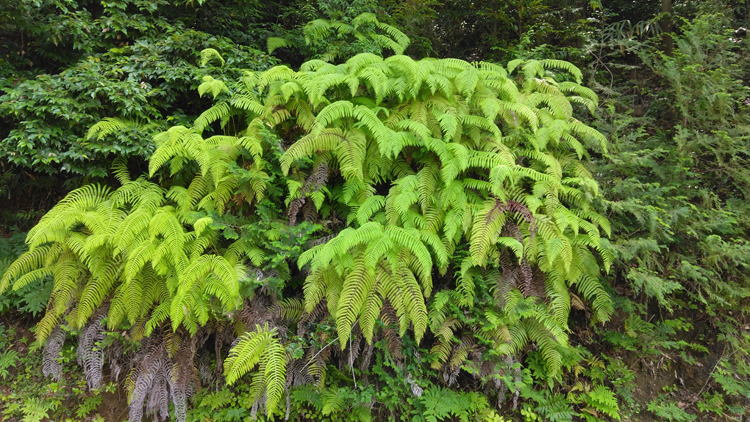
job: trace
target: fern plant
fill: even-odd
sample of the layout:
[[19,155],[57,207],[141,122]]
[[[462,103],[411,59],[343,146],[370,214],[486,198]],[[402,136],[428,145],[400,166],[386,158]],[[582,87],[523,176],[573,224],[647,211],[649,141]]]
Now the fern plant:
[[[35,280],[49,276],[55,279],[46,314],[37,326],[37,341],[48,344],[49,358],[45,360],[45,373],[58,377],[63,372],[56,358],[64,338],[60,323],[83,330],[78,359],[85,370],[90,388],[99,388],[104,354],[94,345],[103,338],[101,320],[106,316],[106,327],[111,330],[130,325],[133,339],[148,337],[164,324],[193,334],[214,315],[234,310],[239,304],[238,276],[245,276],[244,249],[221,246],[221,236],[208,226],[210,218],[197,214],[187,189],[164,189],[143,179],[131,180],[122,166],[115,171],[124,185],[115,191],[99,186],[87,186],[74,191],[49,212],[29,233],[27,240],[29,250],[11,264],[0,282],[0,291],[22,288]],[[187,398],[175,398],[176,409]],[[131,409],[131,420],[141,420]],[[143,403],[136,400],[132,406],[141,407]]]
[[[386,58],[364,52],[339,65],[312,59],[296,71],[282,65],[263,72],[248,72],[234,87],[206,76],[198,93],[214,95],[215,103],[189,126],[175,126],[155,137],[156,149],[149,163],[149,177],[160,177],[159,184],[140,178],[132,180],[123,161],[113,169],[122,187],[87,186],[70,193],[27,234],[28,251],[12,264],[0,282],[0,293],[50,275],[55,281],[48,309],[36,332],[41,343],[63,323],[85,331],[87,345],[100,336],[105,313],[107,330],[129,325],[134,339],[143,339],[138,362],[130,374],[132,420],[140,420],[143,407],[159,419],[169,411],[158,391],[170,391],[179,420],[185,419],[185,399],[194,389],[191,345],[207,330],[217,330],[242,307],[234,333],[240,335],[223,366],[228,383],[236,382],[244,373],[253,372],[251,399],[271,414],[295,379],[323,378],[333,342],[340,353],[348,349],[352,368],[361,338],[371,345],[375,336],[395,325],[399,336],[413,335],[417,343],[434,337],[435,366],[453,374],[480,357],[515,360],[531,342],[539,348],[550,378],[557,377],[567,342],[567,321],[571,306],[587,310],[595,321],[607,321],[612,304],[598,277],[612,259],[600,235],[609,233],[609,224],[589,204],[599,189],[583,162],[590,149],[607,150],[603,136],[574,117],[574,104],[594,108],[597,96],[579,84],[582,73],[568,63],[554,60],[511,62],[506,66],[449,59],[414,60],[401,54]],[[266,233],[266,244],[247,234],[252,215],[262,209],[267,194],[282,199],[290,227],[301,218],[325,228],[326,234],[308,244],[295,263],[279,259],[273,268],[265,257],[283,240],[280,230]],[[285,354],[286,331],[256,293],[240,293],[240,284],[249,282],[264,289],[283,316],[311,321],[325,309],[335,323],[336,337],[305,358],[304,370],[287,371],[299,358]],[[302,298],[281,300],[266,281],[273,272],[285,280],[302,273]],[[80,359],[93,370],[90,382],[96,385],[103,358],[85,345]],[[470,313],[486,324],[486,330],[471,324]],[[203,59],[216,60],[217,53],[208,51]],[[115,123],[98,130],[118,130]],[[301,321],[297,335],[307,335]],[[243,304],[245,294],[257,297]]]
[[4,381],[9,374],[9,368],[15,367],[19,358],[18,353],[13,350],[9,349],[0,353],[0,376]]
[[270,55],[277,49],[294,47],[304,53],[307,58],[332,62],[350,57],[355,54],[365,52],[381,55],[388,51],[398,54],[403,54],[410,42],[409,38],[399,29],[378,20],[374,13],[364,12],[351,19],[316,19],[309,22],[302,28],[302,32],[300,38],[289,37],[295,33],[287,34],[283,37],[268,37],[267,42],[267,49]]
[[125,180],[122,188],[114,191],[98,186],[87,186],[74,191],[49,212],[29,233],[27,240],[30,249],[10,266],[0,282],[0,292],[12,287],[18,289],[35,280],[48,275],[54,276],[55,281],[49,308],[37,329],[37,339],[43,343],[64,315],[73,327],[82,327],[107,300],[111,300],[108,321],[109,328],[115,328],[126,319],[131,325],[140,322],[146,335],[169,317],[174,330],[182,324],[191,332],[207,322],[211,299],[215,297],[225,311],[235,309],[238,293],[237,274],[244,271],[238,256],[230,251],[224,255],[203,253],[212,245],[213,232],[205,227],[206,221],[188,217],[189,199],[180,206],[176,190],[167,191],[143,179],[133,181]]
[[457,419],[462,421],[475,420],[485,420],[485,418],[480,418],[478,413],[484,414],[489,406],[485,397],[475,392],[458,393],[452,390],[437,387],[426,390],[419,400],[421,406],[415,409],[415,415],[413,420],[417,421],[434,422]]
[[[597,185],[581,161],[589,148],[606,149],[602,135],[574,118],[572,102],[591,108],[597,103],[595,94],[575,82],[556,82],[551,72],[568,73],[573,80],[580,80],[581,72],[563,61],[510,62],[507,69],[490,63],[472,64],[453,59],[415,61],[402,55],[384,59],[371,54],[359,54],[340,66],[314,60],[306,63],[296,72],[282,65],[266,72],[249,73],[243,80],[244,87],[206,112],[200,127],[238,112],[246,115],[248,133],[263,125],[273,127],[289,145],[279,161],[289,185],[290,221],[294,221],[304,200],[313,202],[316,213],[345,219],[348,225],[331,240],[313,247],[301,255],[297,265],[310,272],[303,286],[307,313],[323,300],[336,321],[340,346],[343,350],[356,324],[369,342],[385,305],[394,307],[402,336],[411,328],[418,342],[429,326],[435,334],[444,332],[444,322],[459,327],[438,310],[431,322],[426,308],[433,289],[433,276],[446,274],[459,250],[468,250],[455,285],[442,296],[456,298],[463,308],[472,308],[477,300],[474,289],[478,276],[493,284],[500,306],[485,303],[497,327],[493,348],[503,354],[515,354],[532,341],[541,347],[552,377],[560,367],[559,347],[566,347],[567,316],[572,305],[590,311],[596,321],[607,321],[612,304],[599,279],[602,264],[606,269],[612,257],[600,238],[610,230],[606,219],[592,209],[589,199],[597,194]],[[452,365],[459,367],[467,353],[457,353]],[[454,337],[451,330],[438,336],[450,343]],[[518,72],[519,85],[511,75]]]

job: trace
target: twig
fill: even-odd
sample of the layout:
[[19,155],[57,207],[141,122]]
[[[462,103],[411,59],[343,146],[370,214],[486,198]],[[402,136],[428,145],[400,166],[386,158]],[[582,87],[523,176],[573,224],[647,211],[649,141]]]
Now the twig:
[[[694,401],[694,402],[698,400],[701,394],[704,390],[708,384],[714,371],[715,371],[719,363],[724,359],[724,355],[726,351],[726,345],[723,352],[721,356],[717,361],[713,368],[709,373],[707,378],[703,386],[699,392],[698,392]],[[735,351],[731,353],[726,357],[728,358],[732,356],[732,355],[736,353],[736,349]]]
[[[306,369],[319,354],[340,338],[340,336],[338,336],[330,342],[314,355],[302,369],[302,370]],[[358,318],[352,325],[352,330],[351,328],[349,337],[350,343],[350,352],[351,350],[351,334],[353,330],[354,325],[358,322]],[[356,386],[356,379],[355,381],[355,388]]]
[[[590,53],[595,57],[597,61],[603,65],[605,69],[609,72],[610,76],[610,85],[609,89],[611,90],[613,86],[614,80],[614,76],[612,72],[606,64],[592,51]],[[596,67],[595,66],[594,73],[596,69]]]
[[308,363],[300,370],[303,370],[307,368],[312,362],[321,352],[327,348],[332,344],[340,338],[338,337],[335,338],[335,339],[330,342],[319,351],[312,357],[308,360]]

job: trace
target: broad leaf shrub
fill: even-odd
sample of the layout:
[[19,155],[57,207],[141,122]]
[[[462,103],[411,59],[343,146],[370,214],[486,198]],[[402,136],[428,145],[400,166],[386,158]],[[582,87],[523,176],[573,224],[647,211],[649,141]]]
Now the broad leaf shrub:
[[[18,169],[65,178],[75,177],[104,178],[113,160],[118,157],[132,158],[134,162],[145,162],[153,151],[152,136],[172,125],[192,120],[207,104],[191,94],[202,77],[211,72],[235,79],[243,68],[266,69],[277,61],[247,44],[244,38],[231,39],[223,36],[224,30],[203,29],[198,11],[182,2],[120,0],[104,3],[86,0],[71,4],[42,0],[2,6],[16,11],[10,13],[14,24],[0,30],[0,37],[5,40],[0,61],[0,151],[7,163]],[[106,117],[116,117],[130,123],[121,130],[103,136],[87,136],[87,129]],[[208,47],[224,52],[227,68],[214,61],[198,66],[201,51]],[[209,3],[216,19],[221,21],[223,6]],[[13,47],[11,40],[21,45]]]
[[[50,276],[55,280],[47,311],[36,330],[37,340],[46,344],[48,374],[59,376],[59,363],[54,358],[65,339],[61,326],[80,331],[79,351],[89,387],[100,384],[104,361],[127,368],[131,421],[139,421],[145,411],[158,419],[169,415],[168,398],[179,421],[187,417],[187,400],[205,380],[218,382],[215,373],[198,369],[196,350],[211,336],[216,343],[217,369],[230,384],[252,372],[246,406],[272,416],[293,388],[316,383],[323,387],[334,360],[354,378],[370,368],[375,343],[396,361],[404,360],[405,344],[411,345],[410,359],[430,365],[424,376],[440,377],[450,386],[467,374],[488,387],[487,394],[501,400],[506,391],[532,398],[531,383],[561,381],[563,366],[586,358],[568,343],[570,308],[586,310],[594,322],[607,321],[614,307],[600,277],[613,260],[603,236],[609,234],[609,222],[590,205],[599,188],[584,164],[590,150],[606,152],[604,136],[574,117],[574,103],[593,111],[598,97],[580,84],[581,71],[559,60],[513,61],[506,66],[449,59],[414,60],[397,54],[386,59],[364,52],[337,66],[317,59],[304,63],[297,72],[283,65],[259,72],[246,71],[237,84],[206,76],[197,90],[215,102],[189,126],[174,126],[154,137],[156,148],[149,161],[149,177],[132,178],[122,159],[112,169],[122,186],[116,189],[91,185],[73,191],[42,218],[26,237],[29,250],[9,266],[0,283],[0,294]],[[439,392],[433,386],[419,403],[427,420],[472,414],[486,408],[477,403],[446,410],[428,399]],[[616,417],[617,406],[607,387],[597,386],[578,400]],[[125,330],[140,347],[127,353],[121,345],[97,346],[111,330]],[[424,389],[414,380],[410,393],[420,397]],[[112,134],[121,129],[116,122],[100,127]],[[456,404],[474,400],[454,392]],[[217,52],[208,50],[203,58],[221,60]],[[223,365],[221,349],[232,345]],[[560,403],[564,412],[572,412],[570,404]],[[543,414],[546,408],[526,410]]]

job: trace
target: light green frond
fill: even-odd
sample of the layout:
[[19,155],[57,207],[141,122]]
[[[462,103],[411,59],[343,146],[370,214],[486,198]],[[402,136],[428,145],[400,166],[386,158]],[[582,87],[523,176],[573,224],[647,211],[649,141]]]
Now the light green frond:
[[328,128],[323,130],[318,134],[310,134],[300,139],[289,148],[280,159],[281,168],[284,174],[288,174],[289,169],[294,161],[304,157],[309,157],[317,152],[334,151],[340,143],[345,142],[345,132],[337,128]]
[[227,87],[223,81],[214,79],[213,77],[207,75],[202,78],[203,82],[198,88],[198,92],[201,97],[206,93],[209,92],[212,94],[214,99],[222,93],[229,91]]
[[217,62],[221,64],[219,65],[224,67],[225,61],[222,57],[218,51],[212,48],[208,48],[201,51],[201,66],[204,67],[212,62]]
[[128,254],[124,270],[124,276],[127,281],[132,281],[138,274],[144,266],[152,260],[156,247],[152,242],[145,242],[136,247],[130,252]]
[[463,71],[456,76],[455,80],[455,84],[457,91],[467,98],[468,102],[476,89],[477,85],[479,81],[479,73],[474,66]]
[[222,304],[225,310],[230,310],[239,294],[238,277],[232,265],[222,257],[214,255],[203,255],[188,266],[181,278],[179,286],[171,304],[170,315],[173,329],[176,329],[192,306],[189,295],[202,280],[210,275],[216,278],[210,285],[205,292],[218,298]]
[[566,71],[575,77],[577,82],[581,83],[583,76],[581,72],[577,67],[570,63],[562,60],[546,59],[541,61],[542,66],[545,68],[549,69],[549,68],[562,70]]
[[523,322],[525,330],[530,340],[537,344],[551,377],[553,377],[560,371],[562,364],[562,357],[558,349],[558,340],[548,331],[546,326],[533,319],[529,319]]
[[262,115],[266,113],[266,108],[260,103],[257,100],[254,96],[238,94],[233,96],[230,100],[229,104],[232,106],[248,112],[258,116]]
[[253,385],[260,390],[254,400],[260,400],[264,395],[266,414],[271,415],[277,407],[283,396],[285,389],[287,360],[284,347],[277,338],[276,328],[270,329],[266,323],[263,327],[259,326],[253,331],[245,333],[237,344],[230,352],[224,363],[224,372],[228,385],[234,384],[240,378],[258,365],[260,370],[253,375]]
[[127,216],[123,222],[118,227],[111,240],[114,247],[114,253],[119,253],[136,245],[141,242],[136,243],[136,239],[141,240],[145,240],[148,234],[147,230],[151,223],[153,212],[145,208],[138,207],[134,212]]
[[367,141],[367,136],[362,130],[356,129],[352,129],[342,134],[338,138],[338,142],[334,151],[339,161],[341,173],[347,180],[355,179],[362,180],[364,177],[362,164],[365,158]]
[[392,47],[392,49],[396,55],[402,55],[410,43],[409,37],[395,27],[386,24],[378,21],[378,27],[383,30],[395,41],[396,45]]
[[41,280],[49,276],[53,275],[53,269],[48,267],[38,269],[28,272],[17,279],[13,285],[13,290],[18,290],[36,281]]
[[276,49],[281,48],[294,46],[292,42],[286,39],[277,37],[269,37],[267,40],[267,50],[268,54],[272,54]]
[[374,195],[366,200],[357,210],[357,214],[356,214],[358,223],[361,225],[365,224],[372,216],[374,214],[385,206],[385,198],[380,195]]
[[372,343],[374,328],[383,306],[383,302],[379,286],[387,283],[388,282],[382,283],[383,278],[390,278],[390,273],[386,271],[377,271],[377,274],[375,278],[375,284],[365,299],[360,316],[359,325],[365,338],[368,343]]
[[[45,266],[45,261],[49,258],[50,246],[41,246],[24,253],[9,266],[0,280],[0,295],[4,294],[11,285],[13,283],[23,275],[37,271],[43,270]],[[35,272],[41,276],[42,272]]]
[[[408,316],[408,320],[413,326],[415,339],[418,345],[426,330],[429,320],[425,303],[425,298],[412,272],[403,267],[401,267],[394,278],[397,285],[399,287],[401,300],[403,304],[404,314]],[[406,327],[402,325],[401,330],[401,335],[404,335]]]
[[432,285],[431,270],[432,272],[432,259],[428,249],[421,240],[419,233],[415,230],[409,230],[398,227],[387,227],[386,231],[389,236],[395,243],[403,248],[413,255],[415,259],[413,263],[416,268],[416,273],[420,280],[424,291],[424,296],[428,297],[431,293]]
[[606,153],[607,151],[607,142],[606,137],[596,130],[580,122],[580,121],[575,120],[569,123],[570,130],[577,135],[597,141],[602,151]]
[[486,265],[491,248],[495,247],[499,236],[500,230],[505,223],[506,219],[506,215],[504,205],[499,201],[486,201],[481,211],[477,213],[474,219],[471,236],[470,251],[473,264],[477,266],[482,266]]
[[523,63],[524,59],[515,59],[511,61],[506,65],[508,72],[509,73],[513,73],[516,68]]
[[329,127],[332,122],[342,119],[352,117],[354,109],[354,105],[349,101],[341,100],[328,105],[319,112],[316,118],[316,122],[319,128],[317,132],[318,134],[323,129]]
[[110,296],[113,292],[117,282],[123,269],[122,262],[118,259],[113,259],[107,263],[105,268],[99,276],[90,278],[83,289],[79,302],[77,310],[77,326],[83,327],[89,319],[96,311]]
[[354,267],[345,278],[336,314],[336,322],[341,350],[345,349],[350,336],[351,329],[355,321],[363,311],[363,306],[373,290],[375,279],[373,269],[367,267],[364,260],[361,257],[354,262]]
[[95,137],[98,141],[107,136],[136,128],[146,131],[154,125],[141,122],[143,121],[121,118],[106,117],[90,127],[86,137],[89,141]]

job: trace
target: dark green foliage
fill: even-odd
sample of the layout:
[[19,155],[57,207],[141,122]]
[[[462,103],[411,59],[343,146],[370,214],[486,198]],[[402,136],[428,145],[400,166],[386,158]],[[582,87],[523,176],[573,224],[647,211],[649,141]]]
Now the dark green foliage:
[[463,421],[474,420],[477,416],[477,412],[488,409],[488,404],[485,397],[477,393],[462,393],[447,389],[443,389],[439,387],[434,387],[424,391],[418,401],[418,404],[413,411],[416,417],[412,420],[418,421],[433,422],[457,419]]
[[[201,69],[199,56],[202,49],[213,48],[225,53],[228,69],[266,67],[274,62],[257,50],[224,37],[195,30],[189,24],[200,16],[192,16],[188,5],[169,6],[166,2],[123,1],[94,6],[96,2],[67,7],[53,2],[23,3],[25,12],[41,21],[32,23],[20,17],[15,21],[24,27],[7,29],[9,35],[17,31],[31,31],[24,42],[31,45],[15,47],[24,51],[25,60],[18,62],[4,76],[15,82],[5,88],[6,94],[0,98],[0,115],[8,131],[0,131],[0,152],[11,164],[42,173],[68,173],[105,177],[114,157],[134,157],[144,161],[153,150],[151,135],[171,124],[182,122],[198,112],[204,105],[190,94],[202,76],[209,72],[215,75],[223,72],[217,68]],[[132,122],[129,129],[107,136],[87,136],[88,128],[106,117],[117,117]],[[26,71],[37,60],[54,63],[46,72],[37,74]],[[69,48],[76,53],[70,55],[57,55]],[[228,78],[239,76],[228,71]]]
[[[749,176],[746,171],[748,129],[746,70],[749,57],[746,43],[738,40],[727,15],[713,14],[686,21],[675,38],[673,55],[668,56],[643,46],[639,47],[639,56],[653,71],[649,86],[635,86],[636,92],[649,107],[646,116],[624,116],[616,111],[632,97],[613,98],[609,109],[602,114],[600,129],[609,134],[615,154],[597,164],[605,181],[606,204],[613,226],[617,276],[614,282],[620,292],[642,304],[634,306],[626,301],[622,311],[630,313],[621,332],[609,332],[604,336],[618,347],[640,351],[639,356],[664,355],[666,349],[678,350],[687,365],[696,365],[695,355],[731,353],[734,358],[733,376],[742,383],[748,381],[748,336],[732,328],[747,323],[746,303],[750,295],[747,202]],[[669,311],[688,312],[696,317],[702,311],[705,319],[694,326],[681,319],[675,320],[665,316],[657,323],[646,321],[647,308],[643,305],[650,299]],[[695,417],[663,398],[647,405],[656,416],[669,420],[688,420]],[[708,323],[731,352],[716,350],[712,342],[685,342],[679,331],[708,333],[697,326]],[[659,96],[650,94],[647,89],[658,89]]]

